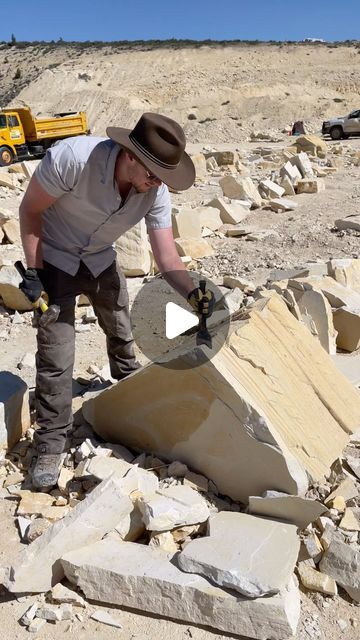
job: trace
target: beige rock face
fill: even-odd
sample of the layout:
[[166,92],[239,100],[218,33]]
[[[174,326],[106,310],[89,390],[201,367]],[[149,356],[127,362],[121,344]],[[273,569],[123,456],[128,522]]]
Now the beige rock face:
[[316,335],[320,343],[327,353],[332,354],[336,354],[336,340],[337,332],[334,326],[332,310],[330,304],[321,291],[305,291],[298,301],[298,306],[302,315],[305,316],[305,323],[308,327],[312,322],[314,326],[313,335]]
[[328,272],[331,277],[344,286],[347,287],[360,294],[360,259],[335,259],[328,262]]
[[195,259],[213,255],[214,251],[210,244],[203,238],[189,237],[184,238],[176,238],[175,243],[177,250],[180,256],[190,256]]
[[201,227],[206,227],[214,231],[218,230],[223,224],[220,214],[219,210],[211,206],[202,206],[194,208],[194,212],[199,214]]
[[209,519],[209,536],[190,541],[177,558],[178,566],[186,572],[200,574],[216,585],[234,590],[248,597],[254,598],[277,593],[286,587],[293,573],[300,546],[300,542],[294,525],[281,523],[241,513],[221,512]]
[[301,152],[301,151],[309,153],[320,158],[325,158],[328,150],[326,142],[318,136],[306,134],[298,136],[292,146],[296,147],[297,152]]
[[296,298],[299,299],[305,290],[311,290],[322,291],[332,307],[335,308],[346,306],[352,309],[360,308],[360,294],[337,282],[332,277],[315,277],[311,276],[304,278],[298,278],[295,280],[289,280],[288,284],[289,288],[293,290]]
[[325,190],[325,184],[322,178],[317,178],[309,179],[305,178],[298,181],[296,185],[296,191],[298,194],[305,193],[317,193]]
[[334,326],[337,332],[337,346],[341,349],[350,352],[357,350],[360,345],[360,308],[356,310],[353,310],[343,307],[334,311],[333,318]]
[[14,219],[8,221],[3,225],[2,229],[5,234],[6,238],[9,243],[14,244],[21,246],[20,226],[18,221]]
[[261,206],[262,200],[258,190],[250,177],[245,177],[236,179],[231,176],[226,176],[220,180],[220,185],[223,191],[224,196],[226,196],[232,199],[245,200],[250,201],[253,209]]
[[206,160],[204,154],[200,153],[198,153],[190,156],[194,164],[196,173],[196,179],[202,179],[207,175],[207,171]]
[[29,397],[28,387],[24,381],[19,377],[6,371],[0,372],[0,449],[5,448],[9,449],[16,444],[25,433],[30,426]]
[[182,207],[172,211],[172,225],[174,238],[183,237],[196,237],[201,238],[201,223],[199,214],[189,207]]
[[265,598],[249,599],[209,584],[209,582],[200,576],[180,571],[171,560],[173,556],[148,546],[109,539],[100,542],[64,556],[62,562],[67,578],[74,584],[80,587],[87,598],[117,605],[135,607],[155,614],[213,627],[230,633],[260,640],[275,636],[279,640],[288,640],[296,631],[300,609],[299,592],[293,581],[279,594]]
[[247,217],[249,213],[249,209],[243,206],[242,204],[234,202],[230,203],[226,202],[223,198],[216,198],[209,202],[209,207],[217,208],[220,212],[220,217],[223,224],[237,224]]
[[147,235],[145,219],[143,219],[120,237],[115,244],[119,263],[123,271],[125,276],[139,276],[149,274],[151,267],[151,257]]
[[[324,350],[292,315],[275,293],[271,299],[259,301],[234,329],[221,349],[208,361],[204,348],[194,348],[187,353],[166,356],[171,365],[163,366],[158,362],[148,365],[131,377],[104,391],[83,405],[84,416],[104,439],[147,450],[172,460],[180,460],[215,482],[221,493],[246,502],[249,495],[260,495],[269,488],[295,495],[301,493],[306,485],[304,470],[313,478],[322,478],[347,443],[348,435],[358,428],[360,409],[360,398],[356,390],[338,371]],[[183,362],[200,365],[183,369]]]
[[14,266],[2,266],[0,269],[0,295],[5,306],[11,309],[21,311],[32,310],[32,305],[23,293],[18,287],[22,279]]

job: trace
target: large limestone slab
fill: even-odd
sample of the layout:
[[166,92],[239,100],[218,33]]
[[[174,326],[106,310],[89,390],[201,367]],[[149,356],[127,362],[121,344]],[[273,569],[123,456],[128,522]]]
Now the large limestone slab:
[[117,239],[115,244],[118,262],[122,269],[125,276],[139,276],[146,275],[150,272],[151,266],[151,256],[147,233],[145,220],[143,219]]
[[25,433],[30,426],[29,395],[28,388],[25,382],[19,377],[7,371],[2,371],[0,374],[0,448],[5,448],[9,449],[16,444]]
[[[327,353],[292,315],[278,295],[260,301],[243,313],[243,320],[235,324],[224,345],[208,360],[208,348],[189,346],[187,352],[171,354],[148,365],[129,378],[104,391],[83,405],[84,416],[104,439],[147,450],[171,460],[180,460],[215,482],[222,493],[247,503],[248,495],[262,495],[268,488],[296,495],[306,488],[305,469],[312,478],[321,479],[347,443],[348,435],[359,428],[360,398],[356,390],[337,370]],[[220,336],[213,336],[214,345],[219,346]]]
[[209,536],[190,541],[177,558],[178,565],[183,571],[200,574],[216,585],[234,590],[248,597],[253,598],[279,593],[289,582],[294,570],[300,547],[296,526],[256,517],[242,513],[220,512],[209,519]]
[[295,633],[300,613],[299,592],[293,581],[279,594],[265,598],[249,599],[214,586],[200,576],[183,572],[171,561],[173,556],[157,549],[134,543],[123,542],[112,539],[108,539],[65,555],[61,560],[67,578],[74,584],[81,588],[87,598],[107,603],[134,608],[196,624],[209,626],[230,633],[260,640],[266,640],[272,637],[278,640],[286,640]]
[[9,569],[5,584],[9,591],[15,593],[24,592],[43,592],[47,591],[64,577],[64,574],[60,559],[64,554],[99,540],[107,533],[116,527],[121,519],[126,517],[133,509],[132,501],[125,495],[119,487],[119,482],[115,477],[111,477],[100,484],[64,518],[56,523],[32,543],[20,556],[16,564]]

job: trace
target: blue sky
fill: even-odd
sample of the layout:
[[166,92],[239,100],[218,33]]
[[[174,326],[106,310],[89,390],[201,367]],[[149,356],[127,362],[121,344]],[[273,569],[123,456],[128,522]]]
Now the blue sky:
[[45,0],[17,0],[13,2],[2,0],[0,31],[0,40],[8,41],[13,33],[18,40],[56,40],[61,37],[65,40],[121,40],[182,38],[187,39],[220,39],[300,40],[309,36],[332,40],[360,39],[360,0],[349,0],[345,3],[335,0],[302,0],[296,3],[285,0],[94,0],[62,0],[56,3]]

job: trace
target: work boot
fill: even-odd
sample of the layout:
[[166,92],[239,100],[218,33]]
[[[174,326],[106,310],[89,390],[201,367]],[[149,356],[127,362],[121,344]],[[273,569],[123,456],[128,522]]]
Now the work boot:
[[47,448],[45,444],[40,444],[37,448],[38,453],[36,462],[32,472],[32,483],[34,487],[41,489],[54,486],[57,482],[64,457],[63,454],[54,454],[46,453]]

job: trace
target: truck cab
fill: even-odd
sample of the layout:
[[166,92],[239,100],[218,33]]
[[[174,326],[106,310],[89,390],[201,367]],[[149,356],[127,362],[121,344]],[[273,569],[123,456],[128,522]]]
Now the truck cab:
[[346,116],[336,117],[322,123],[322,131],[323,135],[329,134],[334,141],[354,135],[360,135],[360,109],[356,109]]
[[7,108],[0,111],[0,166],[7,166],[16,160],[28,159],[32,157],[40,157],[45,153],[46,149],[57,141],[65,138],[80,135],[86,135],[90,133],[87,124],[85,112],[71,112],[59,114],[46,118],[34,118],[28,106],[18,108]]

